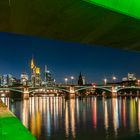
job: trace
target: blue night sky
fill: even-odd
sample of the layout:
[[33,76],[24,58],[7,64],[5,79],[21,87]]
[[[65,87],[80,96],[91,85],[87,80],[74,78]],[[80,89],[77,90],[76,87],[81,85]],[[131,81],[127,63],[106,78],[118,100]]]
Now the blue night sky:
[[56,80],[59,82],[63,82],[65,77],[73,76],[77,78],[80,72],[85,75],[88,82],[96,82],[101,83],[105,77],[110,81],[112,76],[115,75],[119,80],[123,77],[127,75],[128,72],[134,72],[139,79],[140,75],[140,68],[139,64],[140,58],[140,53],[126,51],[118,50],[120,49],[108,48],[104,47],[95,45],[90,45],[75,43],[59,41],[26,36],[7,33],[0,33],[0,75],[9,73],[19,78],[21,72],[26,72],[30,75],[30,60],[33,53],[35,60],[37,66],[41,67],[42,76],[44,71],[44,65],[46,64]]

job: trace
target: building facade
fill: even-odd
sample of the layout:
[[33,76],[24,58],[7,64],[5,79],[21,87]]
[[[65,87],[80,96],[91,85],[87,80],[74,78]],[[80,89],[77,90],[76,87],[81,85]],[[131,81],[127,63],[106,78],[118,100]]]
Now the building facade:
[[20,83],[25,86],[26,85],[28,85],[28,82],[29,78],[27,74],[26,73],[22,73],[20,77]]
[[54,79],[52,76],[51,72],[48,70],[46,64],[45,66],[44,79],[44,85],[49,86],[55,85],[54,84],[55,80]]

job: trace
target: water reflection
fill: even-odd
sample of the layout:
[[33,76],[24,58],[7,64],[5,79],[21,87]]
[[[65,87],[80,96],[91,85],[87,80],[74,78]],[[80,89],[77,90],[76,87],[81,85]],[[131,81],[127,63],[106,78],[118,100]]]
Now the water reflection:
[[24,125],[28,128],[28,119],[29,105],[29,100],[23,100],[23,104],[22,109],[23,110],[22,113],[21,118],[23,119],[21,119]]
[[138,123],[139,135],[140,133],[140,98],[138,98],[138,106],[137,104],[138,108]]
[[129,103],[130,107],[130,127],[132,132],[136,131],[135,130],[136,124],[136,105],[135,98],[130,98],[130,105]]
[[84,135],[86,137],[91,136],[95,137],[95,136],[99,139],[106,138],[108,139],[109,137],[113,138],[117,137],[117,138],[128,135],[132,135],[140,133],[140,98],[112,98],[108,99],[104,98],[101,99],[96,97],[79,99],[74,99],[66,100],[61,97],[33,97],[28,100],[19,101],[11,102],[9,98],[2,98],[3,102],[8,105],[10,109],[14,112],[27,128],[29,128],[33,135],[35,135],[38,140],[53,139],[82,139]]
[[126,98],[123,98],[122,101],[122,113],[121,111],[122,116],[122,120],[124,128],[126,128]]
[[75,131],[75,101],[76,100],[72,99],[70,101],[70,119],[71,117],[70,121],[71,125],[71,129],[72,137],[75,138],[75,134],[76,136]]
[[116,98],[112,98],[112,114],[113,120],[113,124],[115,135],[116,137],[117,135],[117,133],[119,125],[118,112],[118,99]]
[[68,106],[68,102],[66,102],[65,111],[65,126],[66,134],[66,138],[70,137],[69,136],[69,113]]
[[109,124],[107,123],[109,123],[108,120],[108,114],[107,101],[104,101],[104,122],[105,130],[108,131]]
[[96,130],[97,124],[97,105],[96,107],[97,102],[97,98],[95,97],[93,100],[93,105],[92,103],[93,110],[92,114],[93,112],[93,126]]

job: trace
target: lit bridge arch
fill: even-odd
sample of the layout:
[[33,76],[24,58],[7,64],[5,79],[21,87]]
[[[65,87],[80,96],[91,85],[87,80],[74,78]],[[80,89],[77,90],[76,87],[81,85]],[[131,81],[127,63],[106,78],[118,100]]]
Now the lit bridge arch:
[[100,89],[105,91],[112,92],[112,86],[94,86],[96,87],[92,86],[83,86],[81,87],[82,86],[77,86],[77,89],[79,87],[81,88],[75,90],[75,92],[76,92],[88,89]]
[[69,87],[42,87],[44,88],[40,87],[42,88],[39,87],[37,88],[35,88],[31,90],[29,90],[29,93],[32,93],[38,90],[58,90],[63,91],[67,93],[71,92],[67,89]]
[[123,87],[119,88],[118,86],[118,89],[116,91],[117,93],[122,90],[130,89],[133,90],[131,89],[136,89],[140,90],[140,87]]
[[12,91],[21,93],[25,92],[21,89],[23,88],[18,89],[14,88],[0,88],[0,91]]

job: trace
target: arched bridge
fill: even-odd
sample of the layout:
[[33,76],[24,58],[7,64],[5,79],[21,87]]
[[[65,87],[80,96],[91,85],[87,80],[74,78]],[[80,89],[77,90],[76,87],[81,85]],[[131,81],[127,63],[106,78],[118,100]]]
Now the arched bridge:
[[140,90],[140,86],[116,86],[118,85],[114,86],[115,85],[111,86],[111,85],[109,86],[60,86],[44,87],[34,87],[36,88],[32,87],[0,87],[0,92],[5,91],[14,91],[20,93],[24,93],[22,94],[27,93],[29,94],[34,93],[52,93],[50,92],[55,93],[68,93],[73,94],[81,91],[88,90],[93,90],[98,89],[112,93],[117,93],[122,90],[131,89],[136,89]]

